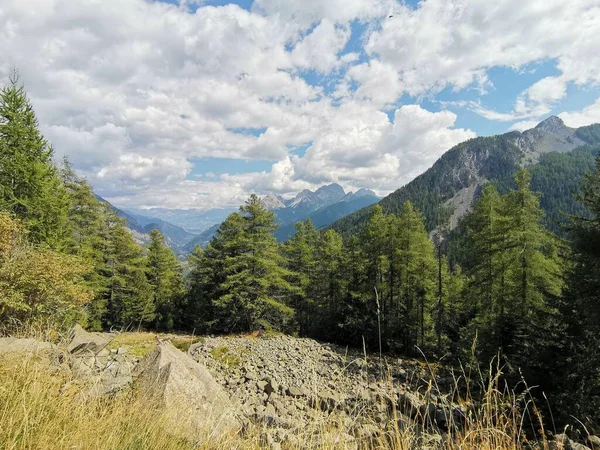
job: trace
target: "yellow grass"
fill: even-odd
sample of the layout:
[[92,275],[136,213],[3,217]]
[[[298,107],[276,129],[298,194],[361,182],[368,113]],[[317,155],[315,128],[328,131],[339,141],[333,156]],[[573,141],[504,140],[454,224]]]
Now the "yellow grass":
[[[250,425],[241,436],[231,436],[222,441],[215,441],[209,434],[199,442],[187,442],[165,419],[164,412],[146,400],[129,393],[113,399],[99,399],[82,395],[81,388],[72,378],[67,367],[49,364],[45,361],[34,358],[0,359],[0,449],[119,449],[251,449],[268,448],[267,428]],[[539,449],[549,449],[537,411],[530,399],[517,398],[513,393],[499,389],[498,377],[491,377],[477,407],[472,408],[465,427],[460,431],[444,434],[435,445],[424,447],[423,430],[419,419],[406,421],[405,417],[377,438],[359,438],[355,443],[346,443],[340,439],[342,432],[333,415],[311,424],[299,432],[292,444],[282,444],[282,449],[298,450],[307,448],[322,449],[391,449],[406,450],[419,448],[500,450],[521,449],[525,443],[523,425],[525,416],[533,418]],[[153,343],[155,335],[144,333],[128,333],[117,337],[116,346],[127,345],[146,350],[148,343]],[[365,413],[358,409],[350,416],[355,420]],[[376,422],[366,424],[363,428],[379,428]],[[473,399],[467,397],[460,400],[473,405]],[[400,414],[393,409],[392,414],[399,418]],[[436,392],[436,385],[431,385],[431,392]]]

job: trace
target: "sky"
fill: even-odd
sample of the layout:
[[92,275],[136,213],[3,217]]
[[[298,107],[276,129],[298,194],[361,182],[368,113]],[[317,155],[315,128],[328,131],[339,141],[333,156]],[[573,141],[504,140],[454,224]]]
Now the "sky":
[[386,196],[430,167],[447,149],[472,137],[528,129],[552,114],[560,116],[568,126],[577,127],[600,121],[600,0],[425,0],[420,2],[391,0],[153,0],[1,0],[0,5],[0,83],[6,84],[11,68],[16,67],[36,111],[42,132],[53,145],[57,160],[66,154],[80,175],[85,176],[99,195],[124,208],[206,209],[240,205],[251,192],[289,195],[336,181],[349,191],[364,187]]

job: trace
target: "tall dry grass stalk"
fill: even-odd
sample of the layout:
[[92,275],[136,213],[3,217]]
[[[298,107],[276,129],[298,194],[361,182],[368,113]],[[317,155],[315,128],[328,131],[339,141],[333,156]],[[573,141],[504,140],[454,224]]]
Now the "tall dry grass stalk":
[[[0,358],[0,449],[45,449],[49,450],[76,449],[248,449],[269,448],[271,441],[269,428],[262,426],[249,426],[242,436],[232,436],[216,442],[209,431],[199,442],[189,442],[166,420],[160,408],[153,407],[152,403],[131,393],[112,399],[101,399],[83,395],[76,379],[72,378],[67,367],[49,363],[41,357],[24,358]],[[423,448],[451,450],[473,449],[490,450],[518,450],[528,444],[528,436],[535,439],[535,448],[549,449],[538,410],[525,388],[520,395],[502,386],[501,374],[497,367],[491,367],[488,374],[477,373],[482,390],[480,398],[474,399],[465,387],[472,384],[465,373],[455,379],[455,391],[449,395],[457,402],[466,405],[467,415],[461,418],[448,413],[446,431],[435,430],[427,425],[433,422],[429,416],[431,410],[426,406],[411,417],[403,416],[392,401],[390,414],[396,419],[384,430],[374,421],[365,420],[366,412],[358,406],[349,419],[362,422],[355,441],[351,441],[334,414],[318,419],[297,433],[294,439],[282,445],[281,449],[388,449],[409,450]],[[431,401],[445,395],[434,382],[420,396]],[[393,398],[392,378],[388,376],[390,398]],[[535,429],[525,429],[526,423]],[[374,429],[383,432],[373,434]]]

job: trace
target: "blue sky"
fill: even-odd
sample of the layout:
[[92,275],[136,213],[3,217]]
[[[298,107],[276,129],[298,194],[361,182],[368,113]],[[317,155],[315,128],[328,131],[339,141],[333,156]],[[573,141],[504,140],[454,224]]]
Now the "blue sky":
[[287,195],[336,181],[349,191],[367,186],[382,196],[400,187],[432,165],[447,149],[469,138],[531,128],[550,115],[559,115],[568,126],[576,127],[600,121],[600,6],[596,0],[548,0],[485,2],[474,0],[329,0],[325,2],[301,0],[191,0],[98,2],[81,0],[65,10],[59,0],[43,0],[32,19],[29,6],[18,0],[5,0],[0,6],[0,47],[9,51],[0,67],[0,78],[5,81],[11,66],[18,66],[45,135],[53,144],[58,158],[67,155],[100,195],[123,207],[207,208],[237,205],[253,192]]

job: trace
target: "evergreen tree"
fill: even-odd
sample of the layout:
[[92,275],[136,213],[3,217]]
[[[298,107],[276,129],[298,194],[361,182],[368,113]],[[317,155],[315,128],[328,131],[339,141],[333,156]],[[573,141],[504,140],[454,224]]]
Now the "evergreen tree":
[[107,205],[103,205],[94,195],[91,187],[84,179],[77,176],[66,158],[60,172],[69,201],[68,217],[71,233],[71,237],[66,248],[67,252],[78,256],[86,260],[93,268],[85,275],[85,283],[94,293],[94,297],[89,306],[88,317],[88,328],[99,332],[103,325],[103,318],[107,312],[106,305],[109,280],[105,257],[108,238],[107,211]]
[[479,336],[483,362],[500,352],[513,366],[523,368],[531,366],[536,349],[540,349],[552,326],[554,310],[549,306],[551,297],[560,295],[562,285],[562,271],[558,251],[558,242],[542,225],[543,213],[539,207],[539,197],[530,190],[528,172],[522,170],[515,176],[517,188],[501,197],[493,186],[487,187],[467,221],[470,241],[469,246],[472,260],[468,267],[468,272],[471,278],[471,295],[476,301],[471,313],[473,317],[471,338],[476,330]]
[[149,325],[155,317],[155,306],[151,289],[145,271],[145,260],[142,247],[135,242],[131,234],[125,225],[124,219],[118,217],[114,211],[107,211],[108,239],[105,256],[107,269],[108,287],[106,295],[107,312],[106,325],[110,327],[115,326],[126,328],[145,326]]
[[415,351],[415,344],[422,348],[431,346],[433,342],[433,322],[432,315],[433,303],[436,292],[436,265],[434,257],[434,248],[425,229],[423,216],[415,210],[412,204],[407,201],[404,205],[399,217],[400,232],[398,246],[398,268],[396,272],[399,278],[400,297],[401,301],[400,312],[400,334],[402,338],[404,351],[411,353]]
[[316,300],[315,295],[315,279],[317,275],[317,257],[316,253],[319,235],[309,218],[306,222],[296,222],[296,234],[282,247],[287,261],[287,267],[292,275],[288,278],[292,285],[296,287],[296,291],[292,293],[290,305],[295,309],[296,319],[298,323],[300,335],[305,336],[309,334],[309,329],[315,325]]
[[196,333],[206,333],[209,329],[209,327],[214,318],[214,313],[212,303],[212,295],[214,292],[212,288],[212,284],[214,280],[213,270],[214,266],[214,260],[209,257],[211,253],[210,245],[206,252],[201,246],[197,245],[192,254],[188,256],[188,264],[190,271],[186,279],[185,308],[177,314],[178,320],[178,324],[182,329],[195,330]]
[[293,328],[293,309],[286,303],[290,292],[295,290],[288,280],[292,273],[283,267],[285,263],[273,234],[277,227],[273,213],[267,210],[256,195],[252,195],[240,209],[240,213],[234,213],[223,223],[212,245],[217,252],[216,258],[223,263],[222,272],[224,277],[221,283],[215,283],[217,296],[214,304],[218,330],[227,332],[256,330],[260,328],[287,331]]
[[184,288],[180,265],[171,249],[165,243],[164,236],[157,230],[150,231],[150,242],[146,262],[146,269],[147,277],[151,287],[152,295],[152,302],[155,308],[155,327],[158,329],[169,330],[173,330],[176,310],[182,299]]
[[557,401],[562,410],[584,422],[586,426],[593,427],[600,423],[600,156],[596,161],[596,170],[585,177],[577,198],[589,210],[590,215],[571,217],[570,234],[572,238],[571,248],[573,264],[567,275],[567,287],[564,300],[560,306],[565,326],[555,356],[562,359],[561,364],[552,371],[554,386],[551,398]]
[[320,235],[316,245],[315,270],[311,279],[312,285],[310,291],[315,301],[317,313],[312,325],[313,335],[326,340],[340,340],[338,324],[342,321],[343,297],[346,286],[344,282],[344,250],[342,238],[338,233],[332,230],[328,230]]
[[0,209],[10,212],[20,219],[28,230],[30,243],[43,244],[54,249],[63,249],[67,242],[70,234],[67,221],[68,201],[56,168],[52,161],[53,150],[40,133],[36,116],[22,86],[20,86],[17,74],[13,73],[10,79],[10,84],[0,91]]
[[344,296],[340,317],[339,332],[344,342],[361,347],[363,342],[375,344],[377,340],[377,321],[375,295],[373,286],[368,286],[368,279],[366,269],[368,262],[365,256],[358,237],[353,235],[348,241],[343,262],[344,281],[347,286]]

